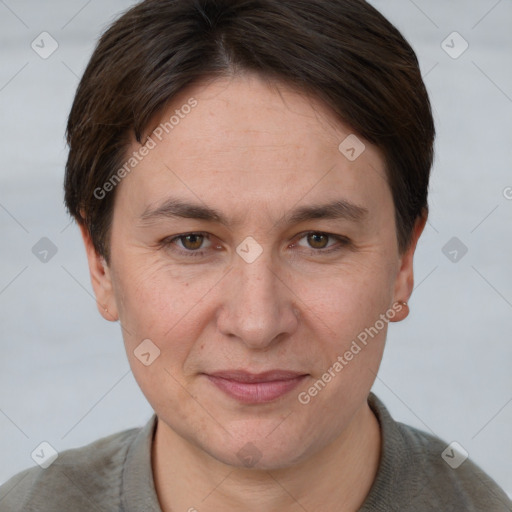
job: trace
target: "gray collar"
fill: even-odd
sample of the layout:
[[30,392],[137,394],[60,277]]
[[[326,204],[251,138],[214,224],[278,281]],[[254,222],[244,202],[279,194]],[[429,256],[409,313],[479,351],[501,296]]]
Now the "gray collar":
[[121,500],[123,512],[162,512],[160,508],[153,477],[151,460],[152,446],[154,436],[158,417],[154,415],[139,432],[128,450],[125,461],[121,478]]
[[[407,468],[411,468],[412,454],[407,450],[400,449],[404,441],[402,434],[384,405],[374,394],[370,393],[368,399],[370,407],[379,421],[382,441],[381,458],[376,478],[360,512],[368,512],[376,510],[387,510],[386,506],[396,505],[396,489],[406,481],[415,488],[410,490],[409,494],[413,496],[418,492],[418,482],[416,477],[408,473]],[[140,430],[127,452],[121,479],[121,500],[123,512],[161,512],[153,478],[151,459],[152,447],[157,421],[157,416],[153,415],[146,425]]]

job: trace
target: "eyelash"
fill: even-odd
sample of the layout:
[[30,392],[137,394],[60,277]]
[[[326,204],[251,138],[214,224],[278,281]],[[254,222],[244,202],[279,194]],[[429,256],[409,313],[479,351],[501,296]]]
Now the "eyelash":
[[[339,251],[351,243],[349,238],[319,231],[309,231],[300,235],[299,241],[311,235],[322,235],[338,241],[338,244],[326,249],[311,249],[310,254],[318,254],[327,255]],[[209,234],[204,232],[191,232],[162,240],[159,245],[164,248],[169,248],[173,245],[175,241],[180,240],[192,235],[197,236],[202,236],[209,241]],[[171,250],[187,257],[204,257],[208,249],[202,250],[171,249]]]

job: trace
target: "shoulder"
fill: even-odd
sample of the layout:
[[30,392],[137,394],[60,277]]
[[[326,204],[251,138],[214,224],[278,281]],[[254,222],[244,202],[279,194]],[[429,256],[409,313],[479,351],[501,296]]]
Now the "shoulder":
[[510,512],[512,508],[510,500],[494,481],[476,464],[470,460],[469,455],[461,446],[454,443],[448,443],[435,436],[428,433],[401,423],[396,423],[411,454],[412,469],[418,471],[419,489],[413,499],[421,503],[427,503],[440,509],[450,511],[464,510],[468,512],[476,512],[484,510],[492,510],[496,512]]
[[385,502],[387,506],[378,510],[393,510],[421,512],[431,510],[478,512],[485,510],[496,512],[512,512],[512,503],[504,492],[479,466],[472,462],[463,448],[443,440],[431,434],[396,421],[391,416],[383,404],[375,395],[371,394],[369,398],[369,404],[379,421],[382,434],[382,447],[381,460],[376,479],[368,497],[368,507],[361,510],[373,510],[372,506]]
[[117,510],[119,504],[123,464],[130,446],[141,429],[136,428],[114,434],[79,448],[67,450],[59,453],[58,457],[46,470],[38,466],[20,472],[0,487],[0,512],[54,512],[58,510],[72,510],[76,512],[94,510]]

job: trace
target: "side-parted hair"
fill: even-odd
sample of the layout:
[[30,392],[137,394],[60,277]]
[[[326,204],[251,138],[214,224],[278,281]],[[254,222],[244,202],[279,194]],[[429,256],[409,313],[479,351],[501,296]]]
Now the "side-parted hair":
[[396,28],[365,0],[145,0],[127,11],[101,37],[79,84],[67,124],[68,157],[64,182],[66,207],[77,222],[87,227],[97,253],[109,263],[110,235],[116,190],[99,197],[96,191],[104,186],[126,162],[130,142],[134,137],[140,144],[151,120],[179,93],[200,80],[234,76],[250,71],[268,79],[280,81],[323,101],[339,120],[380,149],[385,160],[387,177],[394,203],[399,252],[408,249],[416,219],[428,212],[428,186],[433,157],[435,130],[430,103],[414,51]]

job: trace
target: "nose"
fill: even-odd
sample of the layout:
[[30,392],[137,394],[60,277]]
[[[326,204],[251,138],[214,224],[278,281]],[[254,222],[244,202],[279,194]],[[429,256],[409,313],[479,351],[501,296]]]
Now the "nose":
[[261,350],[266,349],[296,331],[299,322],[298,315],[298,310],[295,304],[298,299],[294,294],[290,285],[277,269],[273,269],[271,259],[263,255],[252,263],[248,263],[241,259],[236,262],[235,267],[224,284],[222,306],[217,317],[217,326],[224,335],[241,340],[248,348]]

